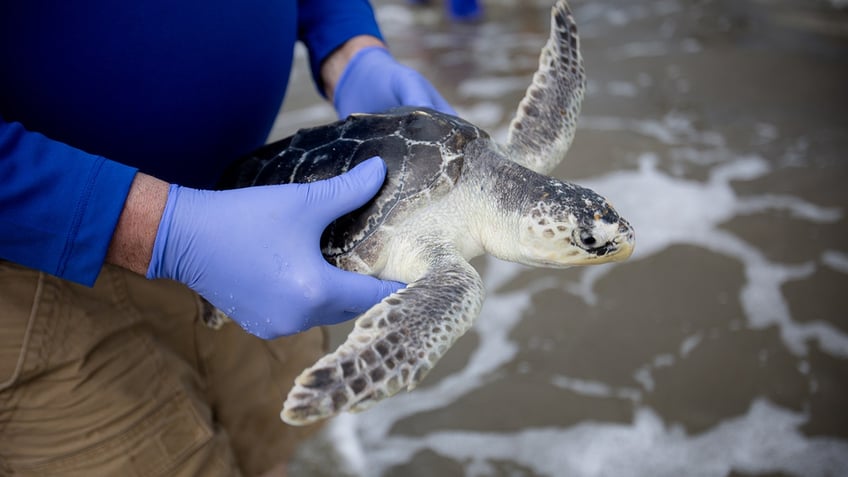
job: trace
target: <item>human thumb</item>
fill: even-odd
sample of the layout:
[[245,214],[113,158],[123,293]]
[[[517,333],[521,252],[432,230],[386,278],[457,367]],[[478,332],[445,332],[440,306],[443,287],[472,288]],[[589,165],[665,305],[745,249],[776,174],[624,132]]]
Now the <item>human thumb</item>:
[[343,215],[360,207],[370,200],[379,190],[383,183],[386,173],[386,165],[381,158],[375,156],[361,163],[346,173],[329,179],[309,184],[309,205],[313,208],[314,212],[325,218],[328,223]]

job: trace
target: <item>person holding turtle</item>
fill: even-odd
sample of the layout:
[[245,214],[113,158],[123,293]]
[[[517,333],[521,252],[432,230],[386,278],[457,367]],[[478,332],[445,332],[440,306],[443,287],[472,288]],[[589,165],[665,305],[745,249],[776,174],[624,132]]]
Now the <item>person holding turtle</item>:
[[[315,85],[343,117],[353,112],[375,112],[402,105],[429,107],[453,114],[453,110],[421,74],[397,62],[385,47],[368,0],[205,2],[202,7],[156,0],[132,5],[97,0],[81,5],[35,1],[6,3],[0,16],[0,364],[0,474],[123,475],[252,475],[283,472],[297,442],[314,429],[289,428],[277,419],[280,400],[294,376],[324,352],[324,336],[319,326],[351,319],[403,285],[336,269],[323,260],[318,240],[329,222],[367,202],[381,186],[386,166],[377,157],[341,176],[317,183],[212,191],[217,179],[231,160],[260,146],[266,139],[285,93],[296,40],[307,45]],[[251,334],[231,325],[214,332],[202,323],[214,304]]]

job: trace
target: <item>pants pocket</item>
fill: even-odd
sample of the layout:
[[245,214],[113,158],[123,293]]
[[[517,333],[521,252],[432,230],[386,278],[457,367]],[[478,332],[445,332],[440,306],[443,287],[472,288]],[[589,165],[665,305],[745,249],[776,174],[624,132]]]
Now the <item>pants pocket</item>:
[[8,463],[17,476],[46,476],[50,475],[73,476],[115,475],[142,477],[164,475],[174,469],[209,441],[213,436],[212,429],[198,413],[190,399],[184,394],[177,394],[150,414],[128,426],[123,432],[112,436],[107,440],[69,455],[37,461],[21,461]]
[[4,389],[0,390],[0,475],[33,475],[92,476],[99,475],[150,476],[172,474],[177,469],[203,469],[202,475],[229,475],[233,472],[213,472],[212,468],[235,468],[225,461],[231,453],[226,435],[217,434],[194,367],[163,345],[130,302],[126,280],[120,271],[104,269],[94,288],[87,288],[6,263],[0,263],[0,353],[10,360],[0,368]]

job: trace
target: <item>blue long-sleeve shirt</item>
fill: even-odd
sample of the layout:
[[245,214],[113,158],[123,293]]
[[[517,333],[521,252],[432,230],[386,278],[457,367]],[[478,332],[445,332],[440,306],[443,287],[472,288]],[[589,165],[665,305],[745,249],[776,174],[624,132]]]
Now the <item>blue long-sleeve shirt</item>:
[[134,175],[139,170],[173,183],[195,187],[211,187],[230,161],[264,143],[284,96],[297,39],[307,45],[315,79],[322,61],[346,40],[361,33],[380,37],[368,0],[233,0],[116,2],[109,0],[54,2],[43,0],[17,0],[0,4],[0,257],[84,284],[92,284],[100,269]]

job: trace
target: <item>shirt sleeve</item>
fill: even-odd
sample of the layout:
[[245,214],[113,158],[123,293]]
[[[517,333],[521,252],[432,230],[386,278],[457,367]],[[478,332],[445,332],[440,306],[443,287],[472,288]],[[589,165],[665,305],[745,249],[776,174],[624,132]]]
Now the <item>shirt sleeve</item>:
[[299,0],[298,5],[298,39],[304,43],[309,51],[310,65],[312,75],[319,92],[324,93],[320,75],[320,67],[329,54],[338,48],[349,39],[358,35],[369,35],[383,39],[375,18],[373,10],[368,0]]
[[6,122],[0,117],[0,258],[8,260],[89,286],[93,284],[104,261],[109,244],[137,169],[87,153],[33,132],[26,131],[20,123]]

